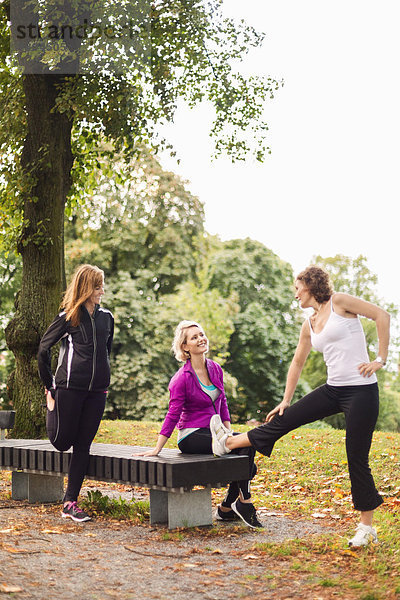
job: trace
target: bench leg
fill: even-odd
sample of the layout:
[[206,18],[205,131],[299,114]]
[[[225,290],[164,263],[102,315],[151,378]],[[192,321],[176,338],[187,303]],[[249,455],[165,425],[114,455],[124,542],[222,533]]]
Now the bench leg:
[[38,503],[54,502],[58,502],[63,499],[64,491],[64,476],[35,474],[16,471],[12,471],[12,499],[21,500],[27,500],[31,503],[40,502]]
[[167,523],[170,529],[181,527],[192,527],[212,524],[211,487],[198,490],[194,490],[181,493],[155,490],[150,490],[150,524]]

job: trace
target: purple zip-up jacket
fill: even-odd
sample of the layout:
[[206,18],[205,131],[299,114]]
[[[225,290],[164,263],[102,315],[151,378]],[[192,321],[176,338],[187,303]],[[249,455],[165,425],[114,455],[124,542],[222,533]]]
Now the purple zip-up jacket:
[[[169,438],[175,427],[179,429],[209,427],[210,419],[215,413],[211,398],[201,387],[190,361],[189,359],[177,372],[172,378],[169,385],[170,399],[168,412],[163,423],[160,433]],[[221,366],[210,359],[206,359],[206,366],[210,380],[221,392],[214,404],[217,412],[221,417],[222,421],[230,421],[230,416],[223,384],[223,372]]]

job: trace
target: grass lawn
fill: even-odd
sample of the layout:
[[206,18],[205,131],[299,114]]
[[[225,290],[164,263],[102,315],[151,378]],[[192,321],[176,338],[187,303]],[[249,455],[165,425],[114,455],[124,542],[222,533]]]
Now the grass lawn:
[[[352,509],[344,443],[344,432],[340,430],[300,428],[278,441],[271,458],[256,455],[258,473],[252,483],[253,500],[256,507],[284,514],[296,519],[316,519],[334,529],[336,533],[307,539],[272,544],[264,543],[255,544],[253,550],[258,556],[281,561],[283,569],[269,575],[269,584],[278,588],[280,579],[301,577],[306,588],[304,597],[312,600],[339,597],[348,600],[400,600],[400,433],[375,432],[370,458],[370,465],[378,488],[386,503],[376,511],[375,525],[378,531],[379,544],[356,551],[348,548],[347,540],[354,532],[359,516]],[[154,446],[160,427],[159,423],[123,421],[103,421],[95,442]],[[215,504],[222,500],[223,490],[213,490]],[[167,447],[176,447],[176,433],[168,443]],[[247,431],[247,426],[235,426],[235,431]],[[254,593],[257,593],[257,582],[253,582]]]

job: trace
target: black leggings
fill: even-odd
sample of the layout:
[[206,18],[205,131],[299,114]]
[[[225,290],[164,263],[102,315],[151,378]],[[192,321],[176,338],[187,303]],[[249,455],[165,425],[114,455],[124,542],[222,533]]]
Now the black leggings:
[[347,386],[333,386],[326,384],[313,391],[285,410],[282,416],[276,415],[272,421],[248,432],[250,442],[254,448],[264,455],[270,456],[275,443],[280,437],[302,425],[342,412],[346,415],[346,448],[353,501],[355,510],[368,511],[377,508],[383,501],[377,490],[369,467],[368,458],[374,429],[379,411],[379,395],[378,384],[374,384]]
[[[247,455],[249,460],[249,479],[231,483],[224,500],[222,503],[223,506],[230,506],[238,497],[240,491],[244,500],[248,500],[251,496],[250,489],[250,480],[255,476],[257,469],[254,462],[255,450],[251,447],[246,448],[233,449],[232,453],[240,455]],[[197,454],[212,454],[212,436],[209,428],[200,428],[187,436],[177,444],[182,453]],[[237,433],[233,435],[239,435]]]
[[63,502],[77,500],[88,467],[90,447],[96,434],[105,408],[106,392],[100,392],[60,389],[56,389],[55,402],[55,408],[51,411],[47,410],[47,418],[46,423],[49,440],[58,451],[67,451],[72,445],[73,449],[71,461],[69,466],[68,483]]

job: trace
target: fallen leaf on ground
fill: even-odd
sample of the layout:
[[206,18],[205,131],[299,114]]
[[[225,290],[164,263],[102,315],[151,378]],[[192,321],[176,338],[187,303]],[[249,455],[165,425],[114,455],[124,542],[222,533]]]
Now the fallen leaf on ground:
[[242,558],[245,560],[258,560],[259,557],[255,555],[250,554],[245,556]]
[[358,558],[358,554],[354,551],[350,549],[344,549],[341,554],[353,556]]
[[41,530],[41,533],[50,534],[62,534],[63,532],[64,531],[49,529],[48,529]]
[[8,552],[15,554],[36,554],[41,552],[41,550],[29,550],[20,548],[16,548],[3,544],[2,548]]
[[5,593],[15,593],[23,591],[23,588],[20,587],[15,585],[1,584],[0,585],[0,592]]

